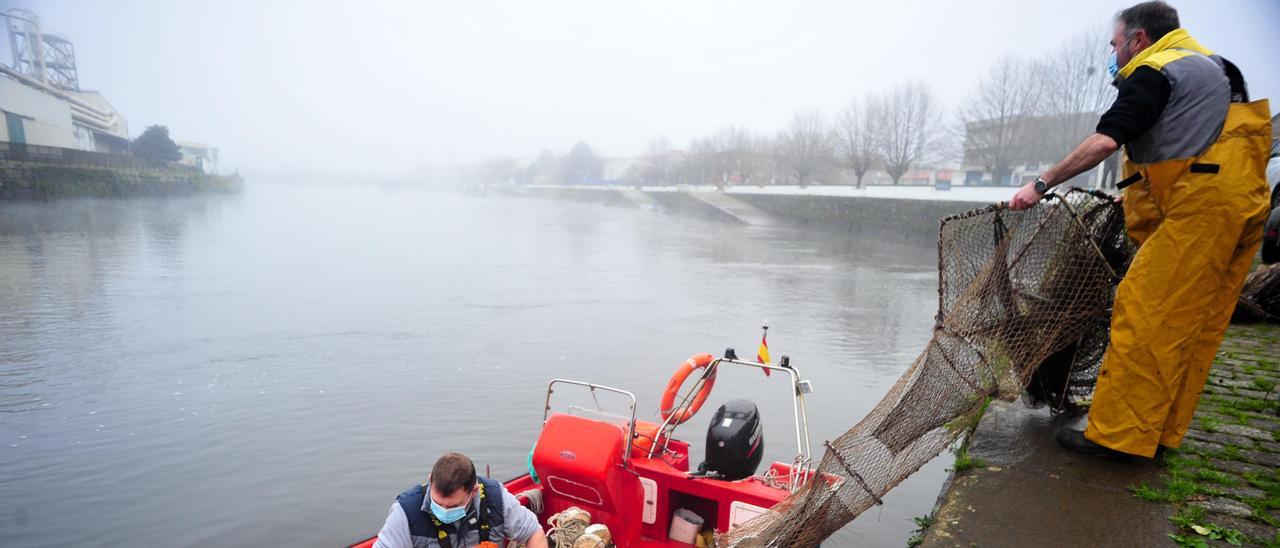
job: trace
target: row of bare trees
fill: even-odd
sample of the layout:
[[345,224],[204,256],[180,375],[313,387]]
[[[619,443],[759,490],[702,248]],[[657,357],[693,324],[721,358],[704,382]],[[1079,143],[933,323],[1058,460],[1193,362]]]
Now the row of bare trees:
[[953,128],[963,146],[964,163],[981,167],[997,181],[1006,180],[1017,164],[1051,162],[1066,155],[1075,145],[1092,132],[1102,111],[1114,100],[1115,93],[1104,65],[1109,50],[1105,33],[1096,32],[1078,34],[1044,59],[1027,59],[1010,56],[1000,59],[958,109],[958,125]]
[[693,139],[685,150],[675,151],[665,138],[652,139],[638,162],[629,168],[624,178],[629,184],[699,184],[708,183],[722,185],[730,183],[755,184],[774,179],[773,140],[741,127],[734,126],[723,129],[710,136]]
[[[1115,97],[1104,65],[1108,48],[1105,31],[1079,34],[1042,59],[1000,58],[953,112],[946,113],[931,89],[924,82],[910,82],[881,93],[870,93],[852,100],[847,107],[830,118],[817,109],[797,112],[786,127],[771,136],[733,125],[694,140],[678,151],[664,138],[653,139],[622,177],[627,183],[639,185],[680,184],[808,184],[815,181],[831,182],[849,175],[861,189],[870,173],[881,171],[896,185],[913,170],[923,166],[959,163],[988,173],[995,182],[1007,181],[1017,165],[1055,162],[1092,131],[1101,112]],[[476,177],[489,181],[580,183],[602,180],[603,162],[585,143],[579,143],[563,158],[546,151],[522,169],[510,158],[495,158],[479,166]]]
[[912,169],[932,159],[941,134],[940,111],[932,92],[925,84],[912,82],[880,95],[870,95],[854,102],[832,120],[816,109],[802,111],[794,115],[788,126],[771,138],[737,127],[726,128],[708,137],[693,140],[686,151],[674,159],[664,138],[653,141],[634,174],[639,181],[652,184],[657,181],[718,184],[789,183],[804,185],[816,180],[831,180],[847,170],[856,177],[860,187],[868,171],[882,168],[896,184]]
[[897,185],[910,170],[933,163],[960,163],[982,169],[998,182],[1008,179],[1015,165],[1057,161],[1094,129],[1100,114],[1116,96],[1104,67],[1108,48],[1105,31],[1080,33],[1041,59],[1002,58],[950,115],[944,111],[930,88],[922,82],[910,82],[883,93],[872,93],[855,99],[830,121],[818,109],[796,113],[788,126],[771,139],[738,127],[727,128],[710,137],[693,140],[684,156],[673,160],[665,139],[653,142],[640,168],[645,182],[669,181],[723,184],[727,182],[765,182],[805,184],[813,180],[831,179],[846,171],[861,188],[872,170],[882,170]]
[[603,178],[603,161],[587,143],[579,142],[566,155],[558,156],[549,150],[544,149],[534,161],[522,167],[514,157],[493,157],[476,165],[463,168],[460,177],[464,182],[501,184],[516,183],[520,184],[541,183],[564,184],[582,184],[595,183]]
[[844,165],[855,177],[859,188],[863,187],[865,175],[874,168],[883,169],[896,186],[908,171],[925,163],[942,159],[939,149],[943,144],[941,126],[942,113],[931,90],[924,83],[908,83],[882,95],[869,95],[853,101],[837,118],[836,129],[839,153]]

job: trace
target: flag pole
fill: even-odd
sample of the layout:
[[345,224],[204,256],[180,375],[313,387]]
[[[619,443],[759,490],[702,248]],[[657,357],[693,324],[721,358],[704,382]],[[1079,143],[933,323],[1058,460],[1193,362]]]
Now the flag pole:
[[769,328],[767,319],[762,322],[762,341],[763,341],[767,339],[767,332]]
[[[757,355],[757,362],[764,364],[768,364],[770,361],[767,343],[767,338],[768,324],[767,319],[762,322],[762,337],[759,349]],[[762,369],[766,376],[770,376],[770,369]]]

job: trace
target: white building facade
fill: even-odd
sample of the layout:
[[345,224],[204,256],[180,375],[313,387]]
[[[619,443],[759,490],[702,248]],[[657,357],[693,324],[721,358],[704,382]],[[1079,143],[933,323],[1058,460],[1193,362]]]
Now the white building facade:
[[56,89],[0,66],[0,109],[3,113],[4,122],[0,130],[0,142],[15,144],[64,148],[115,154],[128,154],[130,141],[126,119],[99,93],[92,91],[65,91]]

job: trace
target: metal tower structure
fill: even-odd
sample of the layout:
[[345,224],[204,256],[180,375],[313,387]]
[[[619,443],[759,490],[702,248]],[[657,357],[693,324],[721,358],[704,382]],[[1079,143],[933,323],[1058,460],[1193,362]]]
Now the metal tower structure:
[[79,87],[74,48],[70,41],[58,36],[42,32],[37,15],[27,10],[15,8],[0,14],[4,17],[12,59],[11,68],[20,73],[45,84],[62,90],[79,91]]

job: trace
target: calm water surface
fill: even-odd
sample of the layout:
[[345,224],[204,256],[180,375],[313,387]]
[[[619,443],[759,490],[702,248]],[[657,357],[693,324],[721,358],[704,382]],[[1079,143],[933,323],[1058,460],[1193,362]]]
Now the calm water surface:
[[[753,357],[761,321],[768,318],[773,356],[787,355],[817,390],[808,400],[815,450],[857,421],[905,369],[927,341],[936,307],[935,251],[790,229],[746,228],[644,211],[584,204],[387,189],[255,185],[238,196],[0,205],[0,546],[141,545],[162,546],[338,545],[376,533],[395,494],[424,477],[440,451],[461,450],[500,479],[517,475],[540,426],[546,382],[555,376],[582,379],[635,391],[641,419],[653,419],[668,375],[690,354],[733,347]],[[914,527],[909,518],[929,513],[950,457],[937,458],[824,546],[902,546]],[[747,370],[722,374],[707,409],[739,396],[756,400],[764,413],[767,458],[789,462],[796,451],[788,395],[784,381]],[[709,411],[677,432],[694,443],[696,465]],[[557,404],[593,403],[557,390]]]

